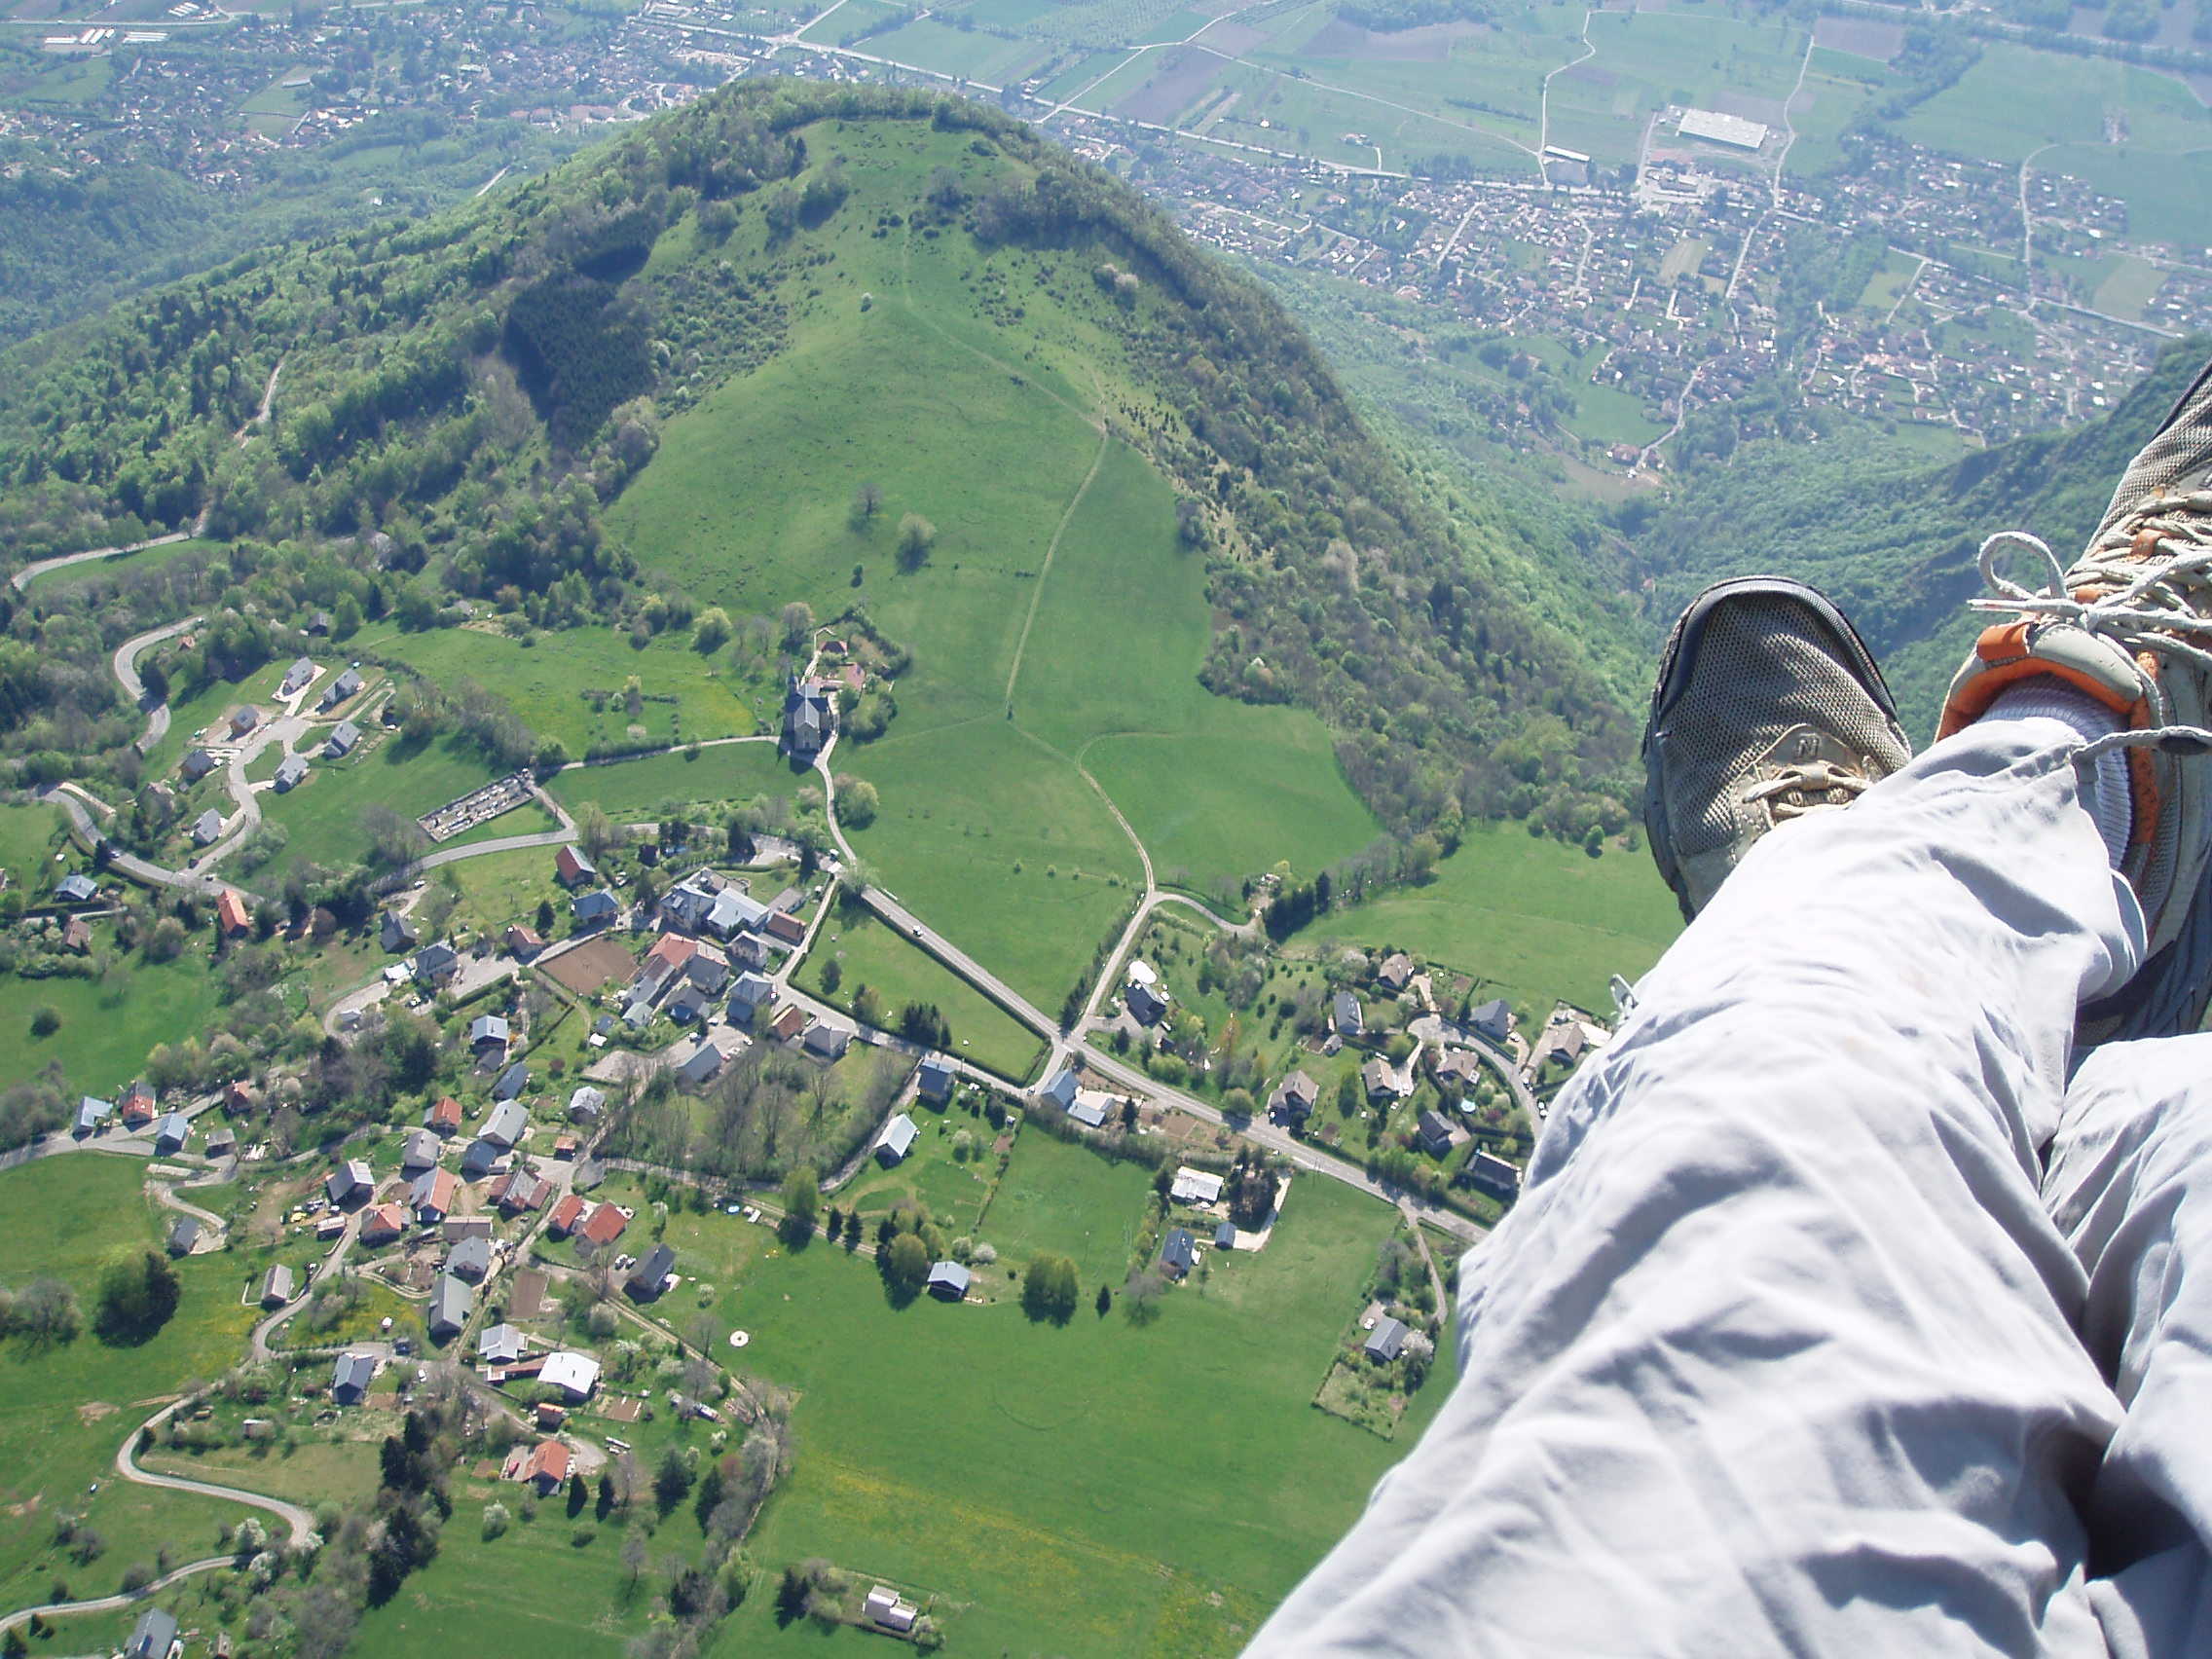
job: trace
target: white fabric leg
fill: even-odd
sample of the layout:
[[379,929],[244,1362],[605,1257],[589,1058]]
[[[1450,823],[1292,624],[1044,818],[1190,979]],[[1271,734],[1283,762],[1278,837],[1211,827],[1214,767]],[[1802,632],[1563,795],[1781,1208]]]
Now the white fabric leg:
[[2089,1354],[2112,1382],[2124,1412],[2087,1500],[2090,1557],[2095,1603],[2115,1650],[2155,1654],[2212,1654],[2212,1440],[2203,1427],[2212,1399],[2212,1035],[2109,1046],[2084,1061],[2068,1095],[2043,1186],[2046,1203],[2088,1275],[2081,1331]]
[[1925,755],[1850,808],[1787,825],[1765,838],[1641,986],[1636,1014],[1560,1097],[1513,1215],[1461,1268],[1461,1380],[1420,1445],[1380,1484],[1362,1520],[1255,1638],[1253,1654],[1666,1654],[2100,1651],[2077,1513],[2120,1407],[2074,1334],[2085,1274],[2041,1207],[2039,1152],[2055,1131],[2077,1003],[2121,984],[2142,953],[2142,919],[2077,800],[2070,733],[2052,720],[1985,721]]

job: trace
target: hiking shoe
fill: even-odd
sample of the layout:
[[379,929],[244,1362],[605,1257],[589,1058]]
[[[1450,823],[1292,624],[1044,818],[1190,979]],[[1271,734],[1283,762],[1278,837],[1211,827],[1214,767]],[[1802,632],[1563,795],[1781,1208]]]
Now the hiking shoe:
[[1643,818],[1655,861],[1688,919],[1693,918],[1757,840],[1784,822],[1817,811],[1842,807],[1911,758],[1890,692],[1867,648],[1835,607],[1813,588],[1786,577],[1762,576],[1724,581],[1706,590],[1683,611],[1665,647],[1641,748],[1647,775]]
[[[2004,689],[2046,675],[2103,705],[2130,732],[2205,726],[2212,698],[2212,366],[2206,367],[2125,470],[2102,522],[2080,558],[2063,571],[2046,545],[2018,532],[1992,536],[1982,547],[1982,573],[1996,598],[1972,602],[1975,608],[2009,613],[2009,619],[1985,629],[1949,689],[1938,733],[1945,737],[1979,718]],[[2133,825],[2120,868],[2142,907],[2148,936],[2144,964],[2121,991],[2083,1010],[2078,1037],[2089,1043],[2196,1030],[2212,988],[2212,896],[2206,892],[2208,855],[2212,855],[2212,785],[2197,746],[2178,735],[2168,742],[2141,741],[2127,748]],[[2047,562],[2052,580],[2033,593],[1999,572],[1997,555],[2007,547],[2028,550]]]

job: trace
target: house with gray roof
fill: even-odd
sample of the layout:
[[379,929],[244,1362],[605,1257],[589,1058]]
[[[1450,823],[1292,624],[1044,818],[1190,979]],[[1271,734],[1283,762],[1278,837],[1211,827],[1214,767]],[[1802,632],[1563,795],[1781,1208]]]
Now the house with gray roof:
[[431,1297],[427,1316],[427,1329],[434,1340],[448,1340],[463,1329],[473,1309],[474,1293],[470,1286],[450,1272],[440,1275]]
[[481,1331],[479,1336],[478,1356],[483,1363],[501,1365],[513,1363],[521,1358],[526,1345],[526,1340],[522,1332],[512,1324],[503,1322]]
[[80,1138],[99,1132],[114,1115],[116,1109],[113,1103],[88,1095],[81,1098],[73,1132]]
[[1477,1149],[1461,1172],[1464,1181],[1501,1198],[1510,1198],[1518,1196],[1522,1181],[1522,1170],[1509,1161],[1490,1151]]
[[1513,1016],[1510,1006],[1503,999],[1495,999],[1468,1009],[1465,1019],[1466,1026],[1479,1036],[1494,1044],[1504,1044],[1511,1035]]
[[97,885],[88,876],[80,872],[65,876],[53,888],[55,895],[63,903],[74,904],[89,903],[97,898]]
[[480,1137],[471,1141],[464,1150],[461,1161],[461,1170],[463,1177],[469,1180],[480,1180],[491,1173],[504,1150],[487,1139]]
[[187,784],[196,783],[216,768],[217,761],[205,748],[195,747],[187,751],[180,767],[180,774]]
[[471,1284],[478,1283],[488,1276],[493,1264],[493,1242],[489,1237],[475,1236],[461,1240],[452,1247],[446,1263],[446,1273]]
[[672,1277],[677,1259],[675,1250],[664,1242],[655,1244],[651,1251],[634,1268],[626,1282],[625,1289],[634,1300],[648,1301],[662,1294]]
[[972,1281],[969,1269],[955,1261],[944,1260],[934,1263],[925,1286],[932,1296],[943,1301],[960,1302],[967,1296]]
[[749,973],[740,977],[732,986],[727,1004],[730,1023],[749,1030],[758,1013],[774,1003],[776,987],[770,980],[756,974]]
[[1132,980],[1126,986],[1124,992],[1124,1005],[1130,1014],[1141,1024],[1149,1026],[1158,1023],[1167,1013],[1169,1005],[1167,996],[1154,985]]
[[832,1061],[842,1057],[849,1048],[854,1034],[841,1026],[818,1019],[807,1030],[802,1039],[802,1047],[809,1055],[817,1059]]
[[318,707],[321,711],[328,711],[359,691],[363,683],[362,678],[355,669],[350,667],[344,671],[327,686],[320,699]]
[[356,1404],[366,1392],[375,1376],[377,1362],[374,1355],[366,1353],[346,1353],[339,1356],[335,1364],[331,1391],[332,1398],[339,1404]]
[[610,892],[601,889],[581,895],[572,901],[571,909],[576,922],[583,927],[597,927],[612,923],[620,915],[620,904]]
[[606,1098],[604,1091],[593,1086],[579,1086],[572,1093],[568,1104],[568,1115],[573,1121],[594,1121],[604,1115]]
[[695,984],[684,983],[663,1004],[663,1011],[670,1019],[680,1024],[690,1023],[699,1017],[707,1005],[707,993]]
[[311,659],[303,656],[290,664],[279,687],[279,695],[288,697],[305,688],[314,679],[316,672],[315,666]]
[[942,1055],[934,1053],[924,1057],[916,1072],[916,1089],[921,1098],[941,1104],[950,1097],[956,1082],[956,1073],[950,1059]]
[[167,1659],[177,1643],[179,1625],[174,1615],[158,1607],[149,1607],[139,1617],[124,1649],[125,1659]]
[[1423,1108],[1417,1116],[1416,1135],[1423,1150],[1433,1157],[1441,1158],[1448,1155],[1453,1145],[1452,1125],[1440,1115],[1431,1109]]
[[755,931],[764,922],[769,912],[768,906],[731,885],[718,894],[704,918],[705,929],[719,938],[726,940],[741,932]]
[[1385,1315],[1379,1319],[1362,1346],[1362,1351],[1368,1357],[1382,1363],[1387,1363],[1396,1359],[1403,1348],[1409,1331],[1404,1323],[1395,1317]]
[[1078,1090],[1078,1076],[1073,1067],[1063,1066],[1039,1092],[1045,1098],[1064,1112],[1073,1110]]
[[478,1016],[471,1022],[468,1033],[468,1041],[473,1049],[481,1050],[487,1047],[506,1047],[510,1040],[509,1022],[501,1015],[487,1014]]
[[789,682],[781,725],[781,746],[785,754],[795,758],[810,759],[819,753],[835,727],[835,706],[829,684],[815,681],[802,681],[794,674]]
[[287,793],[307,778],[310,769],[308,761],[300,756],[292,755],[285,757],[278,766],[275,775],[275,789],[278,793]]
[[720,1072],[727,1057],[719,1046],[710,1040],[702,1042],[675,1070],[679,1087],[693,1088],[702,1088]]
[[1365,1029],[1363,1009],[1357,996],[1348,990],[1341,990],[1336,994],[1333,1005],[1334,1023],[1338,1034],[1347,1040],[1355,1039],[1364,1035]]
[[265,1309],[273,1309],[283,1306],[291,1301],[295,1294],[295,1272],[288,1266],[277,1264],[270,1268],[262,1276],[256,1301]]
[[1068,1116],[1077,1123],[1087,1127],[1095,1129],[1104,1127],[1109,1114],[1106,1101],[1094,1095],[1089,1099],[1078,1098],[1073,1106],[1068,1109]]
[[354,721],[348,719],[339,722],[332,730],[326,744],[325,755],[333,758],[343,757],[357,746],[361,737],[360,729]]
[[1181,1279],[1196,1266],[1197,1254],[1195,1238],[1188,1229],[1178,1227],[1170,1230],[1163,1241],[1160,1257],[1161,1264],[1174,1278]]
[[343,1206],[365,1200],[374,1191],[374,1176],[365,1161],[355,1159],[344,1161],[326,1177],[326,1192],[332,1203]]
[[525,1062],[517,1061],[501,1072],[493,1088],[493,1098],[502,1102],[511,1102],[526,1089],[529,1079],[529,1069]]
[[526,1109],[517,1101],[508,1100],[497,1105],[479,1131],[479,1138],[504,1150],[510,1150],[521,1141],[528,1132],[529,1119]]
[[1310,1115],[1318,1100],[1318,1083],[1302,1070],[1294,1070],[1280,1082],[1270,1099],[1268,1108],[1271,1119],[1283,1124],[1303,1124]]
[[1359,1073],[1367,1099],[1372,1103],[1396,1099],[1398,1092],[1395,1077],[1387,1064],[1379,1057],[1371,1058],[1362,1065]]
[[213,806],[203,811],[193,823],[190,832],[190,836],[195,846],[204,848],[220,838],[224,822],[221,813]]
[[380,942],[385,951],[397,953],[415,944],[419,939],[419,930],[414,922],[398,911],[387,910],[382,915],[380,925]]
[[413,975],[417,981],[427,984],[435,984],[449,977],[458,971],[460,960],[458,952],[446,941],[436,941],[421,949],[413,959]]
[[401,1171],[424,1171],[436,1163],[442,1150],[442,1141],[426,1128],[418,1127],[408,1132],[404,1140],[400,1161]]
[[195,1216],[179,1215],[173,1221],[166,1235],[166,1246],[170,1255],[180,1257],[190,1255],[198,1245],[203,1232],[202,1224]]
[[887,1123],[874,1147],[874,1157],[883,1167],[892,1167],[903,1161],[910,1153],[918,1132],[917,1125],[907,1114],[903,1112],[893,1116]]

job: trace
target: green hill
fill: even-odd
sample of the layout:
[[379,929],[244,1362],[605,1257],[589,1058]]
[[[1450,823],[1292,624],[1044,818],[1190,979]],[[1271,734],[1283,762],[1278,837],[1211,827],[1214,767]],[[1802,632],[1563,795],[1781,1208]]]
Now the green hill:
[[[1535,616],[1496,529],[1448,520],[1371,437],[1300,331],[1253,281],[1198,251],[1128,190],[988,108],[923,95],[748,81],[649,124],[497,201],[233,263],[101,319],[16,349],[0,383],[0,533],[25,558],[205,519],[228,555],[149,569],[88,632],[82,603],[15,611],[0,655],[0,743],[37,777],[104,750],[122,783],[131,712],[99,700],[100,654],[121,633],[198,606],[228,608],[221,648],[179,661],[188,692],[288,652],[308,612],[340,600],[401,630],[376,648],[451,694],[498,765],[579,729],[615,748],[621,735],[545,700],[573,651],[572,682],[607,690],[610,638],[697,644],[724,707],[702,736],[740,735],[773,719],[776,689],[809,621],[872,629],[901,668],[881,741],[840,749],[837,764],[879,785],[884,808],[859,844],[885,880],[1055,1003],[1142,881],[1141,837],[1162,881],[1208,892],[1284,862],[1310,872],[1376,837],[1531,813],[1573,839],[1621,828],[1630,723],[1574,639]],[[470,618],[527,640],[536,656],[410,646]],[[279,385],[266,427],[252,418],[274,373]]]
[[2109,416],[2077,429],[2017,439],[1934,468],[1907,451],[1853,431],[1817,444],[1749,447],[1730,467],[1707,469],[1634,535],[1638,549],[1659,571],[1653,608],[1668,616],[1705,582],[1768,569],[1811,580],[1839,601],[1881,659],[1910,728],[1923,739],[1933,732],[1944,689],[1984,620],[1962,607],[1983,590],[1976,562],[1981,540],[2001,529],[2025,529],[2043,537],[2064,563],[2071,561],[2097,524],[2124,466],[2205,361],[2207,341],[2177,344]]

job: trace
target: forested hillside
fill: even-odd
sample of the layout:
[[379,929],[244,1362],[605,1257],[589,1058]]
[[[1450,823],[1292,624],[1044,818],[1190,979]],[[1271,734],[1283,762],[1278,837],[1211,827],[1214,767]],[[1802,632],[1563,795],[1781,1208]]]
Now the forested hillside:
[[[1224,698],[1304,706],[1328,722],[1342,770],[1384,826],[1406,833],[1474,815],[1523,816],[1574,838],[1620,828],[1632,725],[1571,637],[1535,619],[1494,529],[1446,520],[1368,434],[1302,334],[1254,282],[1199,251],[1129,191],[994,111],[947,98],[747,81],[650,124],[522,189],[409,226],[387,225],[230,264],[0,360],[0,541],[19,560],[197,524],[232,553],[200,575],[192,604],[240,605],[242,572],[292,570],[285,603],[306,607],[342,590],[366,614],[420,629],[461,620],[461,602],[542,630],[609,623],[645,640],[694,615],[697,570],[674,575],[653,547],[602,516],[653,460],[664,426],[778,358],[795,322],[822,308],[832,220],[976,262],[1019,249],[1051,327],[1028,319],[1022,297],[978,291],[1004,350],[1038,359],[1080,319],[1087,360],[1065,359],[1098,400],[1102,433],[1129,444],[1173,487],[1182,542],[1205,560],[1213,630],[1199,678]],[[8,614],[7,750],[21,758],[128,729],[120,717],[104,727],[89,666],[136,617],[54,616],[21,607]],[[833,134],[862,122],[919,123],[967,146],[922,189],[894,171],[850,165]],[[254,415],[280,363],[281,390],[266,428]]]
[[2001,529],[2025,529],[2045,538],[2064,563],[2072,560],[2097,523],[2122,469],[2204,361],[2208,343],[2201,339],[2179,343],[2108,417],[2085,427],[2012,441],[1933,469],[1860,434],[1801,446],[1747,448],[1732,466],[1704,470],[1665,507],[1634,526],[1634,540],[1657,574],[1656,609],[1668,615],[1707,581],[1757,571],[1777,571],[1811,580],[1839,601],[1881,659],[1911,730],[1922,739],[1933,732],[1944,688],[1984,619],[1962,608],[1982,590],[1975,560],[1982,539]]

